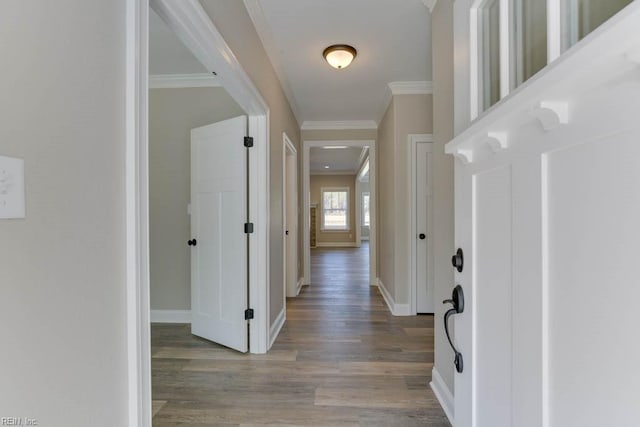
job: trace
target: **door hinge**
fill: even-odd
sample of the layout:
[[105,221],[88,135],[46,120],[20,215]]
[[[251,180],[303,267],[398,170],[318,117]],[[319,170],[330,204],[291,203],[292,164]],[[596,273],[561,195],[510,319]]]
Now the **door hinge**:
[[252,223],[245,223],[244,226],[244,230],[245,234],[249,234],[253,233],[254,229],[254,224]]
[[254,146],[253,137],[245,136],[244,139],[244,146],[247,147],[252,147]]
[[254,319],[254,310],[249,308],[245,310],[245,320],[249,320]]

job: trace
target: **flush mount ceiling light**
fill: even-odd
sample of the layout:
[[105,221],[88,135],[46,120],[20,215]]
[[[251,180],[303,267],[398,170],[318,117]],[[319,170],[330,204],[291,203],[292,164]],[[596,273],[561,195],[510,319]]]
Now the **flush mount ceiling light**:
[[323,53],[323,56],[328,63],[333,67],[337,69],[341,69],[345,68],[350,65],[354,58],[356,57],[357,53],[356,49],[348,45],[341,44],[337,45],[333,45],[326,48]]
[[346,149],[349,147],[345,146],[324,146],[323,149],[328,149],[326,150],[335,149]]

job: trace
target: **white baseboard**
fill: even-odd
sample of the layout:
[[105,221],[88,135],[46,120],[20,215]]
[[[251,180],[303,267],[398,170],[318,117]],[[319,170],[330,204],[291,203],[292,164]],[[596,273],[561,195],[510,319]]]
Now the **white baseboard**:
[[191,323],[191,310],[150,310],[150,321],[153,323]]
[[284,325],[286,318],[286,309],[284,306],[281,311],[270,328],[269,337],[269,342],[268,349],[270,349],[279,334],[281,330]]
[[411,315],[410,308],[409,304],[399,304],[395,302],[393,298],[388,291],[382,281],[378,277],[378,286],[385,301],[389,309],[394,316],[407,316]]
[[315,247],[357,247],[355,242],[318,242]]
[[298,282],[297,283],[296,292],[296,296],[299,295],[300,292],[302,288],[304,282],[304,278],[299,278]]
[[394,308],[394,312],[392,313],[396,316],[410,316],[412,315],[409,304],[401,304],[395,303]]
[[449,421],[453,426],[454,422],[454,398],[451,392],[438,372],[435,367],[432,370],[432,381],[430,382],[430,386],[444,411]]

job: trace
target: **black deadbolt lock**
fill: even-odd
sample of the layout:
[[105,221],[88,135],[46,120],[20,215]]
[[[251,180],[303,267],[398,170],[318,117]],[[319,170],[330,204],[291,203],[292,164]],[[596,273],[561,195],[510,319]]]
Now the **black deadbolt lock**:
[[461,248],[458,248],[455,255],[453,256],[452,257],[452,266],[456,268],[458,272],[462,272],[463,271],[464,261],[463,252]]
[[426,236],[424,233],[420,233],[419,235],[419,239],[422,240],[423,240],[427,237]]

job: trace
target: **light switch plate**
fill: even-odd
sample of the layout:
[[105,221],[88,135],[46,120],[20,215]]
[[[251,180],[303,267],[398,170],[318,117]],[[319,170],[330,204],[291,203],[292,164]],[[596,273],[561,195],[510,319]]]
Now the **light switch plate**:
[[24,160],[22,159],[0,156],[0,219],[10,219],[25,218],[25,196],[24,173]]

